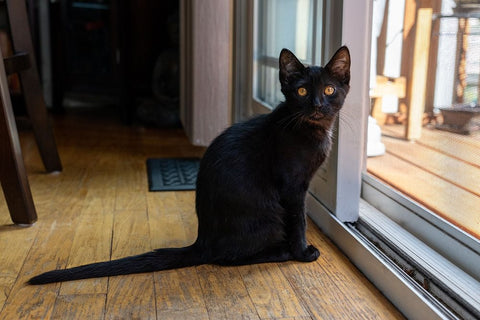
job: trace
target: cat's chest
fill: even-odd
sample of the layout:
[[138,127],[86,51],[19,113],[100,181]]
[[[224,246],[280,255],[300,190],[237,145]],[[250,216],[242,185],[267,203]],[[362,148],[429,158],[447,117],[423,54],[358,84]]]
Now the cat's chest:
[[306,162],[313,161],[323,158],[328,155],[331,145],[331,138],[329,134],[320,133],[317,135],[312,134],[284,136],[278,140],[278,144],[280,152],[285,154],[293,159],[298,158],[298,160]]
[[294,176],[303,182],[306,180],[309,181],[314,173],[324,161],[330,148],[330,141],[328,140],[315,141],[311,142],[301,141],[288,141],[288,138],[277,151],[279,151],[277,155],[278,159],[277,164],[282,175],[289,175]]

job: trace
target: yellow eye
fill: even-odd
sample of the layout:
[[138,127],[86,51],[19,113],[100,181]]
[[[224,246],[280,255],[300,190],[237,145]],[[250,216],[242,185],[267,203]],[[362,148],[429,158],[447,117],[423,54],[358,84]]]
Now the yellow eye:
[[299,87],[297,91],[298,95],[302,96],[306,96],[307,94],[307,90],[303,87]]
[[324,94],[328,96],[332,95],[333,93],[334,95],[335,89],[333,86],[329,85],[330,86],[326,86],[324,89]]

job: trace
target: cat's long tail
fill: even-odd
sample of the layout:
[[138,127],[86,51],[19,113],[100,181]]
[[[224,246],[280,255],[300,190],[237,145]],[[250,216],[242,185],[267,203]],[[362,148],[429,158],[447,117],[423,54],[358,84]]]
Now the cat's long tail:
[[186,267],[204,264],[202,252],[194,245],[182,248],[178,248],[158,249],[153,251],[138,255],[115,260],[90,264],[67,269],[57,270],[50,271],[31,278],[28,283],[34,285],[83,279],[139,273],[149,272]]

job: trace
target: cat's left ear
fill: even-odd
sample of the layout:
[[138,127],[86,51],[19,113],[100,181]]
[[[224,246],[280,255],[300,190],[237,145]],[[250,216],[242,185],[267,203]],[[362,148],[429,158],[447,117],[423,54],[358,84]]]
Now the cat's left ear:
[[282,49],[279,59],[280,75],[280,82],[283,84],[289,76],[297,73],[303,73],[305,69],[304,65],[302,64],[290,50],[286,49]]
[[325,67],[331,75],[338,79],[344,84],[349,85],[350,77],[350,54],[348,49],[346,46],[342,46],[334,55]]

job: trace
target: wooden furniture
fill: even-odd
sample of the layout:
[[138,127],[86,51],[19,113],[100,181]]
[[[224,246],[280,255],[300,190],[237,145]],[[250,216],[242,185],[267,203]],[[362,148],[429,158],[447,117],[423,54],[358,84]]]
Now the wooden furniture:
[[369,96],[375,100],[372,107],[371,116],[377,120],[378,123],[382,125],[386,123],[387,116],[388,115],[382,112],[382,105],[383,97],[387,95],[395,96],[398,98],[404,98],[406,94],[406,81],[405,77],[394,78],[390,78],[380,75],[376,75],[376,84]]
[[47,113],[36,65],[27,14],[25,1],[7,0],[6,4],[9,18],[9,24],[13,46],[14,56],[4,59],[0,51],[0,99],[1,103],[0,118],[0,178],[2,187],[12,220],[17,224],[31,224],[36,221],[37,217],[24,165],[12,108],[7,78],[7,74],[18,73],[27,110],[42,160],[47,172],[61,171],[62,167],[58,153],[52,129],[48,121]]
[[[438,46],[438,37],[432,37],[432,31],[438,34],[439,24],[432,21],[433,15],[441,11],[441,3],[437,1],[423,0],[406,0],[403,27],[403,37],[400,78],[406,79],[404,93],[395,95],[399,97],[399,111],[402,116],[406,116],[406,124],[404,138],[408,140],[416,140],[420,138],[425,111],[430,117],[433,113],[433,106]],[[385,62],[386,39],[388,20],[388,4],[385,9],[382,27],[382,31],[378,39],[377,57],[377,69],[380,74],[384,70]],[[376,106],[372,109],[372,114],[381,124],[386,117],[379,108],[381,101],[378,96],[373,96]],[[379,82],[381,92],[384,83]],[[388,85],[398,84],[389,81]]]

